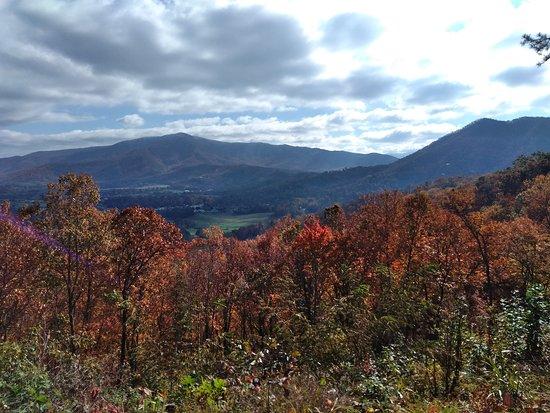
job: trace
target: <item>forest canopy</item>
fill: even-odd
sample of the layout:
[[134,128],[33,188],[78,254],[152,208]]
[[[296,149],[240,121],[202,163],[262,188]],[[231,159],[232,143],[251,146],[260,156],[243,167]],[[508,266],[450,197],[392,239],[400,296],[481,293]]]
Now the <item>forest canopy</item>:
[[122,210],[99,210],[99,188],[89,176],[69,174],[49,185],[44,202],[12,211],[8,202],[1,204],[0,217],[0,411],[8,411],[336,411],[489,411],[550,409],[550,153],[539,153],[519,159],[508,169],[456,185],[432,186],[409,193],[387,191],[368,195],[347,209],[336,205],[319,214],[298,219],[286,217],[255,239],[242,241],[224,235],[220,228],[208,228],[202,237],[185,242],[180,230],[151,209],[133,206]]

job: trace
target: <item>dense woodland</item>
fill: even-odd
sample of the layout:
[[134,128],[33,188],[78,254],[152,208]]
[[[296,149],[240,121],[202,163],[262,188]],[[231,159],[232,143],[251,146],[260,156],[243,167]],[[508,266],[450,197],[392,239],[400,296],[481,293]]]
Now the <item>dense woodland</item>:
[[241,411],[264,412],[341,411],[352,412],[399,411],[437,412],[548,411],[550,404],[550,153],[519,158],[511,168],[448,188],[431,187],[411,193],[385,192],[368,195],[347,210],[335,205],[318,216],[283,219],[253,240],[239,241],[212,227],[201,237],[186,242],[178,229],[151,209],[133,206],[120,211],[99,209],[99,189],[89,176],[69,174],[49,185],[44,202],[12,211],[8,202],[2,204],[0,224],[0,411]]

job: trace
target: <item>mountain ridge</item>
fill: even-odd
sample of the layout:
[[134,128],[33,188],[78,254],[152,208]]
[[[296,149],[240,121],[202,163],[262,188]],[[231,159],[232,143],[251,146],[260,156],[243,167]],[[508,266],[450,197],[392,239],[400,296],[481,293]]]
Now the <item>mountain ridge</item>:
[[288,203],[293,199],[304,199],[314,197],[319,200],[321,207],[337,202],[349,202],[366,193],[389,189],[403,189],[412,188],[442,178],[478,175],[491,172],[510,166],[515,159],[522,155],[529,155],[538,151],[550,151],[550,118],[542,117],[523,117],[511,120],[503,121],[487,118],[478,119],[457,130],[445,135],[421,149],[388,165],[365,167],[357,167],[339,171],[330,171],[294,181],[291,188],[287,188],[285,183],[276,183],[263,191],[255,190],[255,197],[264,199],[266,203]]
[[507,167],[520,155],[528,155],[538,151],[550,151],[550,117],[524,117],[505,121],[488,118],[479,119],[438,139],[425,147],[401,159],[382,156],[389,163],[367,166],[354,166],[358,162],[371,161],[377,157],[352,153],[261,143],[232,143],[209,140],[182,133],[160,137],[149,137],[121,142],[108,146],[35,153],[20,157],[0,159],[0,185],[13,184],[45,183],[66,172],[89,172],[103,188],[116,187],[138,188],[142,186],[164,185],[178,191],[189,191],[216,196],[221,207],[226,208],[272,210],[285,205],[293,205],[292,210],[300,210],[302,204],[310,204],[309,210],[338,202],[349,202],[366,193],[389,189],[408,189],[442,178],[479,175]]
[[[319,172],[357,166],[366,166],[389,163],[398,159],[389,155],[373,153],[363,154],[341,151],[335,151],[286,145],[274,145],[266,143],[224,142],[202,138],[182,133],[154,137],[147,137],[119,142],[112,145],[38,152],[16,157],[0,158],[0,181],[46,180],[51,179],[54,172],[58,174],[73,169],[77,172],[86,172],[94,175],[99,182],[139,179],[149,176],[170,173],[173,169],[185,166],[212,165],[219,166],[240,166],[245,165],[303,172]],[[42,174],[35,169],[52,170],[52,174]]]

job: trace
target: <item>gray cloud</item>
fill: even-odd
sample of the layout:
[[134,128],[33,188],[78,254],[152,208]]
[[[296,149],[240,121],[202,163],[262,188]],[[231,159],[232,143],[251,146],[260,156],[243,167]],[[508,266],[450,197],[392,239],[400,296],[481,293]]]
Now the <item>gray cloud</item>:
[[392,91],[399,83],[401,83],[399,79],[394,78],[377,73],[374,69],[369,69],[367,70],[362,70],[354,72],[347,81],[350,88],[350,96],[363,100],[367,100],[379,97]]
[[408,131],[397,130],[385,136],[381,141],[386,144],[391,143],[409,143],[414,142],[419,144],[424,145],[440,137],[442,134],[435,133],[425,132],[420,135],[412,132]]
[[333,17],[325,24],[322,44],[330,49],[350,49],[362,47],[374,40],[380,32],[380,27],[377,21],[372,17],[367,15],[351,13],[345,13]]
[[373,145],[376,150],[380,152],[390,154],[399,157],[401,157],[411,153],[429,144],[440,137],[445,134],[443,133],[427,130],[420,132],[415,132],[407,130],[396,130],[389,133],[380,139],[377,139]]
[[308,59],[311,49],[297,22],[291,17],[269,13],[260,7],[211,9],[195,14],[178,17],[171,22],[175,29],[170,48],[162,43],[162,29],[144,17],[137,17],[129,13],[117,13],[113,5],[96,9],[87,19],[98,24],[82,28],[71,21],[64,21],[54,14],[22,6],[14,8],[15,14],[30,28],[29,35],[34,43],[59,53],[73,61],[88,65],[97,74],[126,75],[135,76],[149,88],[189,87],[193,85],[215,88],[231,88],[254,87],[265,85],[289,76],[302,77],[315,75],[319,69]]
[[382,140],[386,143],[400,143],[408,141],[415,137],[414,136],[411,132],[407,131],[396,131],[386,135]]
[[533,101],[531,106],[534,108],[541,109],[548,111],[550,110],[550,96],[543,96]]
[[493,79],[512,87],[530,85],[532,86],[540,84],[544,81],[544,69],[537,66],[520,66],[516,67],[513,67],[506,70],[493,77]]
[[389,124],[396,124],[405,123],[408,121],[403,116],[395,115],[382,115],[384,116],[379,116],[375,118],[376,121],[382,124],[386,123]]
[[[7,2],[0,18],[0,35],[4,36],[0,49],[0,77],[11,79],[8,85],[0,85],[0,106],[0,126],[37,120],[46,112],[59,112],[58,107],[68,108],[72,105],[106,107],[119,105],[134,106],[138,111],[171,114],[210,112],[267,111],[286,106],[301,106],[330,107],[337,98],[367,100],[379,98],[396,87],[398,80],[380,74],[376,68],[366,67],[345,79],[318,79],[322,67],[309,58],[314,46],[307,39],[297,21],[290,16],[269,12],[262,7],[182,8],[169,2],[152,13],[131,3],[118,2],[104,3],[84,0],[80,3],[16,1]],[[339,15],[326,25],[327,42],[344,47],[358,46],[371,40],[378,29],[372,18],[361,15]]]
[[445,82],[430,82],[425,80],[421,80],[412,83],[410,87],[412,91],[411,95],[407,100],[407,102],[415,104],[423,104],[446,103],[465,96],[470,92],[470,87],[459,83]]
[[43,111],[53,111],[57,105],[132,105],[147,111],[165,113],[188,113],[194,111],[215,111],[270,110],[277,101],[270,97],[284,94],[283,84],[290,79],[299,84],[315,78],[321,69],[309,58],[312,48],[295,19],[288,16],[268,12],[260,7],[228,7],[220,9],[206,8],[183,12],[166,8],[161,16],[148,14],[139,7],[132,8],[131,3],[115,2],[104,4],[91,1],[78,4],[62,3],[63,13],[59,10],[60,3],[38,3],[27,1],[12,1],[6,4],[0,19],[0,35],[4,36],[0,49],[0,77],[10,79],[10,89],[0,95],[0,126],[34,119]]
[[25,7],[23,1],[22,6],[14,8],[15,14],[25,25],[29,30],[29,36],[35,45],[39,45],[59,53],[73,61],[89,65],[96,74],[144,74],[151,73],[160,63],[169,64],[178,59],[176,54],[163,51],[156,38],[158,32],[152,23],[144,19],[125,14],[116,13],[112,6],[90,11],[89,19],[98,25],[81,27],[77,22],[67,21],[61,16],[45,11]]
[[389,93],[403,83],[400,79],[381,74],[376,68],[369,67],[365,67],[352,73],[348,78],[342,79],[331,79],[311,80],[293,84],[287,85],[282,88],[287,95],[307,100],[321,101],[342,97],[367,101],[379,98]]
[[308,78],[316,75],[320,70],[309,58],[312,49],[296,20],[286,16],[268,13],[260,7],[242,8],[229,7],[222,9],[213,9],[202,15],[200,19],[193,19],[182,22],[182,37],[188,40],[193,50],[205,50],[209,52],[207,56],[194,58],[191,62],[191,67],[198,66],[209,75],[211,79],[201,79],[211,83],[216,87],[232,86],[237,87],[254,87],[263,86],[289,78]]

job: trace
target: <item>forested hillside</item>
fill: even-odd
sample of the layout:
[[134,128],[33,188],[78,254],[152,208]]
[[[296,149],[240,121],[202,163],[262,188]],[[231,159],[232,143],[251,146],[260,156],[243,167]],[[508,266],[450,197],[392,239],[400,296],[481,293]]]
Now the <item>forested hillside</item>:
[[[183,133],[169,135],[143,138],[119,142],[113,145],[64,150],[35,152],[28,155],[0,159],[0,183],[40,183],[50,178],[69,172],[88,173],[97,181],[110,186],[123,184],[133,186],[147,184],[172,184],[189,185],[191,179],[199,180],[202,175],[223,166],[227,170],[243,166],[256,167],[260,171],[265,168],[283,171],[319,172],[342,169],[347,167],[379,165],[394,162],[395,157],[377,153],[363,154],[340,151],[331,151],[313,148],[252,142],[225,142],[202,138]],[[210,182],[199,184],[204,190]]]
[[328,171],[321,174],[301,176],[294,176],[287,180],[272,182],[266,181],[263,187],[243,190],[229,194],[226,204],[242,204],[244,199],[253,199],[260,204],[287,206],[288,210],[293,210],[292,203],[302,205],[306,209],[313,204],[319,208],[335,202],[348,202],[365,193],[379,191],[385,189],[410,189],[428,182],[441,178],[474,176],[492,172],[507,167],[519,156],[531,154],[538,151],[550,151],[550,118],[540,117],[523,117],[508,121],[501,121],[487,118],[479,119],[459,129],[440,138],[407,156],[386,165],[350,168],[339,171]]
[[[124,197],[132,197],[133,204],[188,208],[192,205],[207,204],[224,213],[252,213],[269,212],[280,216],[288,213],[299,215],[308,212],[317,212],[334,203],[347,203],[366,193],[389,189],[407,190],[439,178],[476,176],[509,166],[518,156],[531,154],[537,151],[550,151],[550,117],[523,117],[508,121],[489,119],[479,119],[445,136],[401,159],[375,153],[363,154],[260,143],[224,142],[205,139],[183,133],[130,140],[109,146],[38,152],[24,156],[0,159],[0,197],[8,197],[16,205],[39,198],[48,182],[67,172],[90,174],[102,187],[103,206],[127,207]],[[158,199],[168,199],[165,204],[158,205]]]
[[397,411],[440,412],[549,411],[550,405],[550,153],[518,158],[512,167],[454,188],[409,192],[388,191],[367,195],[352,212],[333,205],[321,214],[300,219],[285,218],[255,240],[239,241],[212,227],[200,238],[185,242],[179,230],[152,210],[140,207],[105,211],[98,209],[99,189],[89,176],[69,174],[49,185],[43,206],[32,205],[13,212],[6,201],[2,206],[0,220],[0,411],[180,411],[239,411],[262,412],[342,411],[353,412]]

